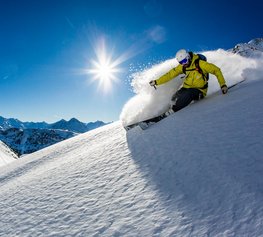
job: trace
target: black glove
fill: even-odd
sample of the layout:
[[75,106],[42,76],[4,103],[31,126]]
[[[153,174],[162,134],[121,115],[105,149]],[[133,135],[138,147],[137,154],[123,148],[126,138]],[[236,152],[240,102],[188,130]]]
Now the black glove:
[[157,85],[156,82],[156,80],[152,80],[149,82],[150,86],[154,86]]
[[225,94],[228,92],[228,87],[225,85],[224,84],[221,88],[222,93]]

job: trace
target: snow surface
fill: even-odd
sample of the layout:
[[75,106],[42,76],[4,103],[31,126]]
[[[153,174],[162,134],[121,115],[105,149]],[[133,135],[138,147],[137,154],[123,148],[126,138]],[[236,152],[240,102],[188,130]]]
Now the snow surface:
[[211,236],[256,237],[263,236],[263,114],[263,103],[262,96],[263,84],[262,80],[241,83],[225,95],[217,93],[174,114],[144,131],[136,128],[126,133],[120,121],[77,136],[34,153],[0,168],[0,236],[17,236],[21,237],[32,236],[138,236],[193,236],[198,237]]
[[0,142],[0,167],[6,165],[11,162],[16,161],[14,160],[18,158],[18,157],[10,148],[1,141]]
[[172,115],[144,131],[136,128],[126,133],[122,126],[136,120],[159,113],[169,106],[170,97],[183,81],[179,78],[155,89],[148,85],[149,80],[154,79],[176,65],[175,59],[168,60],[142,72],[134,74],[132,84],[136,94],[123,108],[120,121],[77,136],[26,156],[0,168],[0,236],[129,236],[215,236],[252,237],[263,236],[263,113],[263,102],[262,97],[263,83],[262,54],[250,59],[222,50],[204,52],[209,61],[221,67],[229,86],[245,78],[246,81],[232,88],[227,95],[222,95],[215,78],[210,77],[208,97]]

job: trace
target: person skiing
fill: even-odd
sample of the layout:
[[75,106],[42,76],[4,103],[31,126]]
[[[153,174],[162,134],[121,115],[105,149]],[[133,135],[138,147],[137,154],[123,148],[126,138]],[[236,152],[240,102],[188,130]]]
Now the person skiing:
[[180,49],[176,54],[176,58],[179,63],[179,65],[169,71],[156,80],[152,80],[149,82],[150,86],[157,86],[165,83],[171,80],[181,74],[185,74],[183,85],[172,97],[171,101],[171,107],[168,113],[176,112],[190,104],[192,101],[196,101],[202,99],[206,96],[208,88],[208,74],[210,73],[216,76],[222,92],[224,94],[226,94],[228,90],[226,83],[220,68],[213,64],[205,61],[200,57],[203,56],[206,60],[205,56],[192,53],[193,52],[188,52],[184,49]]

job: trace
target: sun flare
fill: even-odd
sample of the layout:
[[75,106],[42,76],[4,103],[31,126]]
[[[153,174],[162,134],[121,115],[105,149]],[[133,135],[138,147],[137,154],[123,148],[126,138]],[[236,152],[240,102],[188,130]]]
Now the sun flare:
[[89,74],[93,74],[93,81],[97,81],[98,83],[99,89],[101,89],[105,92],[109,92],[112,88],[112,84],[118,82],[118,80],[117,73],[121,70],[117,67],[118,65],[117,61],[113,61],[110,55],[107,55],[104,43],[99,46],[100,50],[96,50],[97,60],[93,60],[91,61],[92,65],[92,68],[88,70]]

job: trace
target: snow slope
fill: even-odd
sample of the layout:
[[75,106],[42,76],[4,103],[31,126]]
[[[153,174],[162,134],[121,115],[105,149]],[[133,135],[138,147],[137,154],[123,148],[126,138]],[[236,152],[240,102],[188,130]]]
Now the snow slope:
[[0,167],[5,165],[16,160],[18,157],[8,146],[1,141],[0,142]]
[[156,236],[219,236],[259,237],[263,235],[263,120],[263,102],[262,98],[263,80],[245,82],[231,89],[230,93],[223,95],[217,93],[176,113],[145,131],[136,128],[126,133],[120,121],[77,136],[29,155],[0,169],[0,210],[2,218],[0,220],[0,236]]

